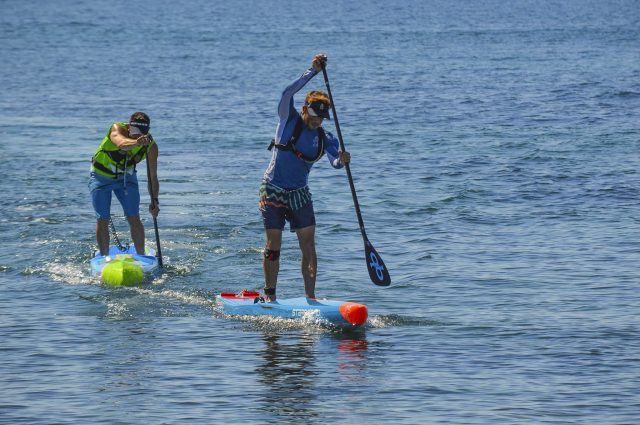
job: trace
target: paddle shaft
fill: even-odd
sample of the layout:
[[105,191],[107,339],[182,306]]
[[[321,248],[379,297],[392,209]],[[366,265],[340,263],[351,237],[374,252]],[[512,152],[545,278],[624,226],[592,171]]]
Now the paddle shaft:
[[[157,251],[157,255],[159,267],[163,267],[162,255],[161,250],[157,219],[154,215],[153,219],[155,234],[156,243]],[[148,190],[151,200],[151,204],[155,206],[155,200],[153,196],[150,167],[149,162],[147,157],[146,163],[147,169],[148,186]]]
[[[389,286],[391,281],[389,273],[382,259],[368,239],[366,234],[357,196],[349,164],[345,164],[346,170],[360,229],[365,247],[365,258],[369,275],[372,282],[379,286]],[[340,146],[342,152],[346,151],[340,128],[335,106],[331,91],[326,68],[323,63],[322,70],[330,102]]]
[[[353,199],[357,217],[362,236],[365,242],[368,240],[365,229],[355,188],[349,164],[345,164],[346,171]],[[324,80],[327,90],[332,107],[331,107],[337,134],[338,136],[341,151],[345,152],[346,150],[344,144],[334,102],[331,91],[326,69],[323,65],[322,69]]]

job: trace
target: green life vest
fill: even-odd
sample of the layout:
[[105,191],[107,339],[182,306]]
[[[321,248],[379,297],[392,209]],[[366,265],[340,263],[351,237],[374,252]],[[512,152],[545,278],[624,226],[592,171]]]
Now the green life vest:
[[[127,151],[119,148],[110,140],[111,127],[92,158],[92,170],[100,174],[108,177],[117,178],[127,172],[131,172],[136,169],[136,164],[145,159],[149,148],[156,142],[149,132],[148,135],[151,141],[149,145],[145,146],[136,146]],[[119,122],[115,124],[122,128],[126,128],[127,123]]]

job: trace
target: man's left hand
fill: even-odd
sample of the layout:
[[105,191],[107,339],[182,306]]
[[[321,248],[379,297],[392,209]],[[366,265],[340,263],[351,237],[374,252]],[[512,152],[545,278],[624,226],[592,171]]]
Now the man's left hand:
[[341,164],[345,165],[350,163],[350,153],[346,151],[339,153],[339,159]]
[[159,213],[160,209],[158,204],[157,203],[153,203],[149,205],[149,211],[153,217],[157,217]]

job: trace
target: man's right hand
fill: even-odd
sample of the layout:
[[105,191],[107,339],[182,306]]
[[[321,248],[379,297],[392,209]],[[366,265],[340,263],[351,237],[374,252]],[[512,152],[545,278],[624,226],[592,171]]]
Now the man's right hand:
[[146,135],[142,135],[136,139],[136,144],[141,146],[145,146],[149,145],[150,141],[148,136]]
[[324,53],[320,53],[320,54],[315,55],[312,61],[312,67],[317,71],[321,71],[323,67],[324,66],[325,66],[327,61],[327,57]]

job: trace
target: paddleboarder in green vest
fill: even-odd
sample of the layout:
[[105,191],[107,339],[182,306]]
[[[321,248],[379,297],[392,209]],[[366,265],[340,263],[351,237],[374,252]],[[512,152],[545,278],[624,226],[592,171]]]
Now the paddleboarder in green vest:
[[156,218],[160,210],[158,201],[159,185],[157,174],[158,147],[150,132],[150,118],[144,112],[134,112],[128,122],[116,122],[111,126],[92,159],[89,187],[97,220],[96,229],[96,239],[101,255],[107,255],[109,250],[109,228],[112,193],[115,194],[122,207],[130,227],[131,236],[137,253],[145,254],[145,238],[144,227],[139,216],[140,195],[138,185],[136,165],[145,159],[148,163],[149,173],[149,188],[151,200],[149,211]]
[[294,106],[293,96],[307,84],[320,71],[328,58],[323,54],[317,54],[312,61],[312,66],[284,90],[278,106],[279,121],[274,139],[271,144],[272,156],[262,181],[259,203],[266,234],[266,245],[263,257],[263,268],[265,280],[264,293],[266,301],[276,300],[276,290],[282,234],[286,221],[289,221],[291,231],[296,233],[302,254],[301,267],[306,297],[315,299],[315,290],[317,267],[317,259],[315,247],[315,218],[311,194],[308,185],[308,175],[314,163],[320,160],[325,153],[331,165],[335,168],[341,168],[351,160],[348,152],[340,152],[338,139],[322,128],[323,119],[330,119],[329,114],[331,103],[327,94],[321,91],[310,91],[299,113]]

